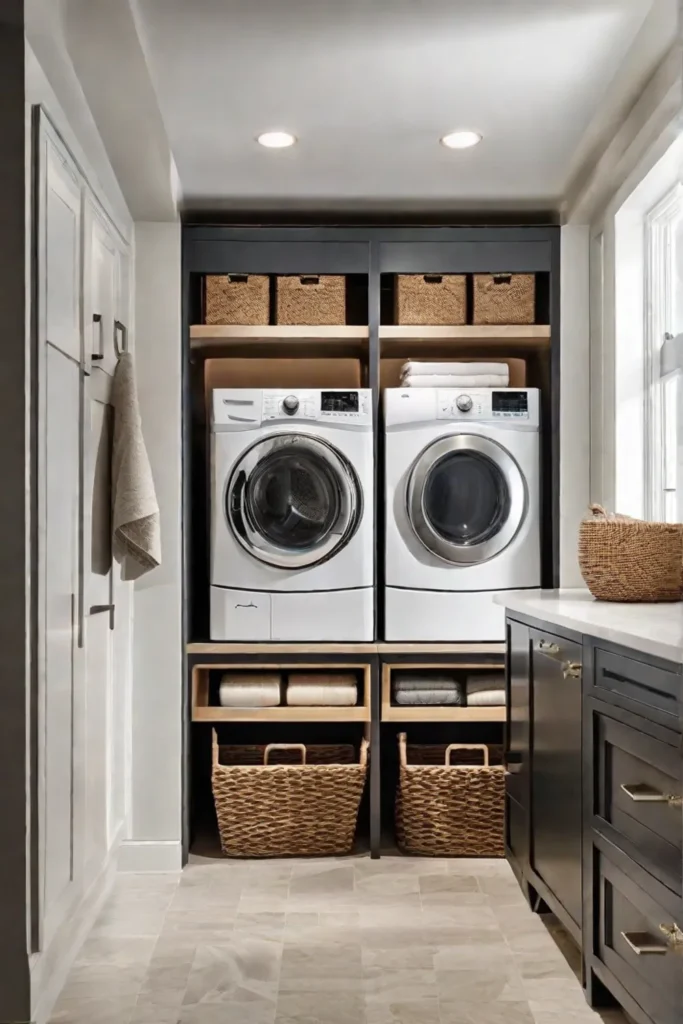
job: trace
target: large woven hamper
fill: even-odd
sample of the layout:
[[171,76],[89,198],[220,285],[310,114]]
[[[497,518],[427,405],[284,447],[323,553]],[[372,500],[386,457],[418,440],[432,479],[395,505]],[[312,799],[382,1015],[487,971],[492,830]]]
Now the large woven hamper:
[[346,321],[346,280],[344,276],[336,275],[305,275],[301,276],[281,276],[277,278],[277,323],[281,325],[343,325]]
[[229,274],[231,275],[208,275],[205,280],[205,323],[211,325],[267,325],[269,321],[269,278],[265,275]]
[[214,729],[212,784],[222,848],[227,857],[270,857],[344,854],[351,851],[354,841],[358,812],[367,774],[368,745],[365,739],[361,746],[359,762],[355,763],[355,751],[352,745],[332,745],[272,744],[268,746],[220,746]]
[[591,505],[591,514],[582,521],[579,533],[579,564],[583,578],[592,595],[601,600],[617,602],[654,602],[677,601],[683,597],[683,525],[647,522],[620,515],[608,515],[601,505]]
[[436,326],[441,325],[465,325],[467,313],[466,275],[398,275],[396,293],[396,321],[398,325]]
[[478,325],[529,325],[535,322],[535,276],[531,274],[474,275],[474,305],[473,324]]
[[[503,765],[489,763],[489,748],[484,745],[453,744],[438,748],[439,764],[434,764],[437,748],[430,746],[408,746],[406,734],[399,734],[400,776],[396,802],[396,834],[399,847],[407,853],[431,856],[476,857],[504,857],[505,780]],[[450,759],[456,750],[460,760],[470,763],[453,764]],[[471,764],[473,752],[482,757],[483,764]]]

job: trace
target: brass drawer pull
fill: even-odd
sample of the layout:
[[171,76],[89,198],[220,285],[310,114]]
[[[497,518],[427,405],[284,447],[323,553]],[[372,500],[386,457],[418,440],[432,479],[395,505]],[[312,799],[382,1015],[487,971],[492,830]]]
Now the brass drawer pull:
[[540,640],[538,644],[538,650],[543,653],[551,657],[557,657],[561,655],[561,650],[560,646],[554,643],[543,640]]
[[662,934],[666,936],[668,948],[679,953],[683,953],[683,932],[675,922],[671,924],[660,924],[659,929]]
[[669,947],[658,942],[647,932],[632,932],[630,933],[622,931],[621,936],[631,949],[638,955],[666,955],[669,951]]
[[665,804],[677,808],[683,806],[683,797],[672,794],[664,794],[648,784],[642,783],[640,784],[621,784],[620,788],[631,800],[637,803],[650,803]]
[[563,675],[565,679],[570,678],[580,678],[582,673],[582,666],[580,663],[572,662],[568,662],[563,665]]

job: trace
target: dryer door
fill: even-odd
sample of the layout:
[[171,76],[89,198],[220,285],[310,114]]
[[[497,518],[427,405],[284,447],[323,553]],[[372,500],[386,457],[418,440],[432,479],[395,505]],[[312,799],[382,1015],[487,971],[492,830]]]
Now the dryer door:
[[470,565],[486,561],[503,551],[517,534],[526,514],[527,500],[526,486],[518,465],[508,451],[494,441],[478,435],[458,434],[437,441],[427,447],[416,460],[410,475],[407,494],[408,514],[413,530],[425,548],[445,561],[457,565]]
[[318,438],[296,433],[273,434],[258,441],[247,450],[233,469],[225,491],[225,506],[228,523],[237,539],[249,553],[266,564],[276,567],[298,569],[320,564],[339,552],[355,533],[362,514],[362,494],[356,473],[342,454],[330,444]]

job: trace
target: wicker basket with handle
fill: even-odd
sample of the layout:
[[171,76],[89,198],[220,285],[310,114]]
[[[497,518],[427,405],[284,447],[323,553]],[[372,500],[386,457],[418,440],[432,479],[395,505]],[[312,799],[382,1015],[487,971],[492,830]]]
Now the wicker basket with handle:
[[473,321],[475,325],[532,325],[535,319],[535,276],[531,274],[493,274],[493,275],[474,275],[474,312]]
[[443,325],[465,325],[467,312],[466,275],[458,275],[424,274],[426,275],[398,275],[396,294],[396,321],[398,325],[438,326]]
[[578,558],[583,579],[593,596],[601,600],[617,602],[660,602],[681,600],[683,593],[683,525],[649,522],[615,514],[609,515],[602,506],[595,504],[591,506],[591,514],[582,521],[579,533]]
[[[427,747],[408,747],[406,734],[399,734],[400,778],[396,802],[396,830],[398,845],[408,853],[429,856],[504,857],[505,778],[503,765],[490,765],[488,747],[480,744],[452,744],[445,748],[442,764],[434,765]],[[483,764],[451,764],[451,756],[454,751],[465,752],[464,760],[471,762],[471,752],[483,755]]]
[[340,275],[303,275],[301,276],[281,276],[277,278],[277,323],[281,325],[344,325],[346,320],[346,278]]
[[[222,848],[227,857],[272,857],[346,854],[353,848],[358,812],[367,774],[368,744],[363,740],[357,764],[352,746],[305,746],[301,744],[271,744],[265,747],[220,747],[214,729],[212,742],[213,750],[212,784]],[[270,763],[275,752],[280,763]]]
[[205,280],[205,322],[209,325],[267,325],[269,321],[269,277],[264,275],[229,274],[227,275],[208,275]]

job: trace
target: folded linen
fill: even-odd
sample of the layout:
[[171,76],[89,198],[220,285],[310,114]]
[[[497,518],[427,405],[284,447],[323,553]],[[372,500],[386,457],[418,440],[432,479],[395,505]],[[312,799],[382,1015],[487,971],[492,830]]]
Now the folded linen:
[[222,707],[249,708],[272,707],[280,705],[280,675],[263,676],[258,681],[237,679],[233,676],[227,674],[222,678],[219,690],[219,700]]
[[479,691],[467,694],[467,706],[505,706],[506,700],[505,689],[492,690],[492,689]]
[[434,690],[394,691],[394,700],[397,705],[406,706],[464,706],[464,692],[458,693],[450,690],[440,689],[432,689]]
[[340,706],[356,706],[358,699],[358,687],[354,678],[348,681],[333,682],[299,681],[295,682],[289,681],[286,693],[286,703],[290,706]]
[[462,688],[462,684],[452,676],[448,675],[412,675],[407,673],[404,675],[396,675],[394,679],[394,689],[402,691],[413,691],[443,689],[452,692],[459,692]]
[[408,388],[454,388],[458,389],[465,388],[506,388],[508,384],[508,377],[503,375],[471,376],[438,375],[420,376],[410,374],[401,378],[401,386]]
[[402,376],[410,375],[415,376],[450,375],[463,376],[506,376],[509,380],[509,368],[507,363],[501,362],[475,362],[461,361],[437,362],[407,361],[402,367],[401,372]]

